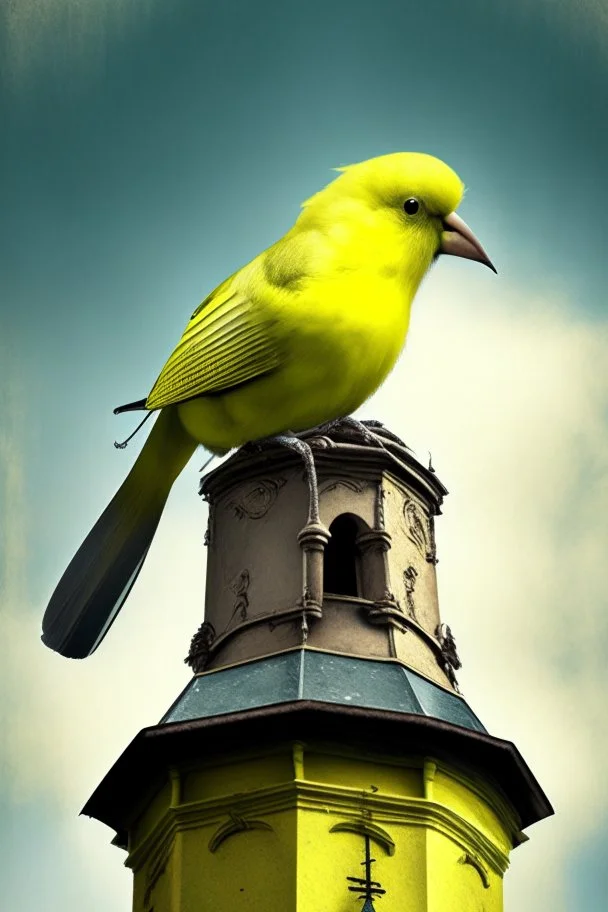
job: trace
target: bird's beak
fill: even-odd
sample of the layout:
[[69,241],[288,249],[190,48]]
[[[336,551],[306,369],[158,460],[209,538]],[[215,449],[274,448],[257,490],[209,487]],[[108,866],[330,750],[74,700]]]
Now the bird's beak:
[[470,259],[483,263],[496,273],[497,271],[479,242],[469,227],[454,211],[453,212],[443,219],[443,229],[439,253],[448,254]]

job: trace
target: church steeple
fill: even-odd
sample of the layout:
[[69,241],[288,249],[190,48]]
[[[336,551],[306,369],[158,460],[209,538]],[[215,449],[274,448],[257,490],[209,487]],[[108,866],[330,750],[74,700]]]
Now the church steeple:
[[[342,912],[349,898],[347,879],[360,869],[362,844],[366,846],[365,876],[357,886],[365,912],[374,910],[374,897],[383,897],[383,907],[419,912],[502,910],[502,882],[510,850],[525,839],[521,829],[551,813],[551,806],[513,744],[490,736],[460,692],[456,675],[460,664],[453,634],[440,615],[437,593],[434,523],[446,492],[433,469],[424,467],[401,441],[385,429],[375,428],[377,444],[360,436],[351,427],[339,427],[321,436],[309,435],[319,478],[320,522],[306,524],[308,492],[299,457],[281,448],[241,450],[202,481],[202,494],[209,503],[207,582],[204,622],[193,638],[187,660],[196,674],[159,724],[140,733],[99,786],[83,811],[113,826],[135,876],[134,912],[183,912],[204,903],[215,912],[276,908],[306,912]],[[371,847],[382,871],[382,888],[371,882]]]

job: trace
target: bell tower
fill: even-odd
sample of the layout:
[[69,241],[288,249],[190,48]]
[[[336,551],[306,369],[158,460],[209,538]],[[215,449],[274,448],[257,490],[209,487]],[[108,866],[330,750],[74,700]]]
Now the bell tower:
[[112,827],[134,873],[134,912],[234,912],[275,908],[287,912],[345,912],[362,899],[365,912],[396,909],[412,912],[501,912],[502,886],[510,851],[527,838],[521,830],[552,813],[551,806],[513,743],[489,735],[458,689],[459,660],[453,634],[438,610],[434,524],[446,492],[433,470],[423,467],[401,441],[383,427],[374,427],[375,441],[341,425],[327,433],[308,434],[319,478],[320,522],[307,521],[308,490],[300,458],[284,448],[244,448],[203,479],[200,491],[209,504],[207,580],[204,621],[193,637],[187,661],[195,675],[159,724],[139,733],[95,791],[83,811]]

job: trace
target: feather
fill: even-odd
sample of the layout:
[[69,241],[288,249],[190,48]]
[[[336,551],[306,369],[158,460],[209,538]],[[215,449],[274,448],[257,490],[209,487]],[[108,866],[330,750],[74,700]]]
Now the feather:
[[44,615],[42,640],[46,645],[67,657],[84,658],[95,650],[115,619],[140,572],[164,508],[171,486],[196,447],[196,442],[184,432],[174,409],[166,409],[161,413],[138,458],[126,479],[80,547],[57,585]]

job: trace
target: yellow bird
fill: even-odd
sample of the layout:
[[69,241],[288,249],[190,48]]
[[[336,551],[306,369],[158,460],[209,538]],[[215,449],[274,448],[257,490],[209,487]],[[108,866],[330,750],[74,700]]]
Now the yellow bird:
[[393,367],[406,339],[412,301],[423,277],[440,252],[469,258],[494,268],[477,239],[455,211],[462,198],[463,184],[454,171],[436,157],[415,153],[395,153],[345,167],[334,181],[303,204],[300,216],[284,237],[225,281],[197,307],[146,400],[123,406],[161,412],[129,475],[79,549],[56,588],[43,619],[44,644],[69,657],[84,657],[95,650],[126,599],[146,556],[172,485],[199,444],[218,455],[250,441],[276,436],[302,450],[293,434],[351,414],[378,388]]

